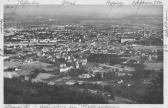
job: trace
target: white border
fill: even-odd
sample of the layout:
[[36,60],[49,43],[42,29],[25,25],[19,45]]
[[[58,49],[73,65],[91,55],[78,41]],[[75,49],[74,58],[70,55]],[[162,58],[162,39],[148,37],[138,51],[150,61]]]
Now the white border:
[[[55,104],[48,105],[50,104],[45,105],[41,104],[33,105],[34,104],[28,105],[24,104],[12,105],[6,105],[5,107],[3,100],[3,83],[4,85],[3,78],[3,58],[4,57],[0,56],[0,61],[1,65],[0,70],[0,106],[6,108],[66,108],[64,107],[69,108],[127,108],[125,107],[132,108],[168,108],[168,72],[168,66],[167,68],[168,61],[167,63],[168,57],[168,34],[165,33],[168,31],[168,25],[166,17],[166,10],[168,13],[168,0],[160,0],[163,1],[164,9],[163,7],[164,12],[164,16],[163,18],[164,24],[163,22],[164,34],[164,104],[102,104],[102,105],[97,104],[93,105],[87,104],[72,104],[70,105],[66,104],[53,105]],[[65,1],[75,2],[75,4],[106,4],[104,3],[108,0],[67,0]],[[20,0],[0,0],[0,19],[3,19],[3,5],[6,4],[18,4],[18,1]],[[36,1],[37,2],[40,4],[62,4],[63,0],[27,0],[30,2]],[[0,33],[0,49],[3,49],[3,33]],[[128,4],[132,2],[134,0],[116,0],[124,2],[124,4]],[[145,0],[148,1],[153,1],[151,0]]]

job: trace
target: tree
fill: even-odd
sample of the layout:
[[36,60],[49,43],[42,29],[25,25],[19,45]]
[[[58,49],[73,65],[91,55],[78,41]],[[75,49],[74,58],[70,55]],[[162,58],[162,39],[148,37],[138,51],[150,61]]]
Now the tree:
[[146,88],[146,92],[145,97],[144,95],[142,102],[141,100],[142,103],[155,104],[163,104],[163,72],[161,72],[157,75],[159,76],[157,76],[152,80],[152,84],[148,87]]

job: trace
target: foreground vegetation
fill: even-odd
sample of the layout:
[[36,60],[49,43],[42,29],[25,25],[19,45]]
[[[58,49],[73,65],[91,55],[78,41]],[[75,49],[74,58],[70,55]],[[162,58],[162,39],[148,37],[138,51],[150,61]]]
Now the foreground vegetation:
[[103,104],[107,103],[101,96],[88,93],[87,91],[78,91],[72,88],[70,88],[62,86],[50,86],[46,84],[42,83],[34,83],[23,81],[22,81],[19,79],[6,79],[5,77],[4,94],[4,103],[7,104],[78,104],[86,104],[84,103],[93,104]]

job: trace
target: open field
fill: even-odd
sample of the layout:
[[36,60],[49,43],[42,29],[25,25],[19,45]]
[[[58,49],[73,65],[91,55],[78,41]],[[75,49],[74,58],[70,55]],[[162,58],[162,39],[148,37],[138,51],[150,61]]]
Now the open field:
[[144,66],[145,64],[145,69],[148,70],[153,70],[158,71],[162,69],[163,69],[163,63],[145,63]]
[[47,65],[51,65],[51,64],[40,62],[36,63],[38,62],[34,62],[28,63],[16,61],[12,62],[6,62],[5,60],[4,65],[6,67],[15,67],[13,66],[18,67],[20,67],[24,69],[28,68],[26,69],[39,68],[39,69],[42,68],[49,66]]

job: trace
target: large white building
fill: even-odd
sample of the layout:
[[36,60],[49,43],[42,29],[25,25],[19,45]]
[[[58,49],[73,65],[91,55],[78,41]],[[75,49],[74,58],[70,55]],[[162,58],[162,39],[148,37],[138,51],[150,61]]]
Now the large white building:
[[60,68],[60,73],[65,72],[67,72],[73,68],[72,66],[70,67]]

